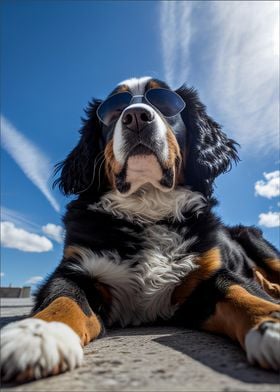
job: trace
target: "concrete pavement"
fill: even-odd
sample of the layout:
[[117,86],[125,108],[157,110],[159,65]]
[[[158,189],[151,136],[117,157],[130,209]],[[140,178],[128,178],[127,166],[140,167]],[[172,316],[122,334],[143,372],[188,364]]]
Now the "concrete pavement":
[[[225,391],[279,392],[280,376],[276,373],[255,368],[247,364],[243,351],[236,345],[227,339],[222,337],[196,331],[165,327],[140,327],[136,328],[118,329],[108,331],[105,337],[92,343],[85,348],[85,357],[83,366],[72,372],[18,386],[2,386],[2,391],[53,391],[181,391]],[[27,299],[1,299],[1,309],[2,325],[27,315],[31,308],[31,302]]]

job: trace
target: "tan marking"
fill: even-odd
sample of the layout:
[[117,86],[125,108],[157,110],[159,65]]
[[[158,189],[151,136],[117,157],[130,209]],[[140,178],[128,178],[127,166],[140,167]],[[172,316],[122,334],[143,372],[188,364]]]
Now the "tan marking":
[[246,289],[238,285],[232,285],[228,290],[226,298],[216,304],[215,313],[204,323],[203,328],[205,330],[226,335],[239,342],[244,349],[244,340],[247,333],[251,328],[254,328],[265,321],[275,321],[277,320],[270,316],[271,312],[280,312],[280,305],[278,305],[250,294]]
[[265,263],[268,268],[267,273],[267,277],[271,282],[280,284],[280,260],[278,259],[267,259],[266,258]]
[[186,170],[185,165],[187,161],[188,147],[186,147],[180,152],[181,158],[180,164],[178,167],[176,175],[176,185],[184,185],[185,181],[185,172]]
[[256,271],[260,272],[260,275],[261,273],[263,277],[267,279],[267,275],[266,271],[262,268],[258,266],[257,267],[253,267],[253,272],[255,273]]
[[147,90],[157,88],[164,88],[161,85],[161,84],[154,80],[150,80],[147,84]]
[[187,168],[186,166],[188,154],[189,154],[189,143],[186,143],[186,144],[182,150],[180,151],[181,159],[180,165],[179,165],[177,174],[176,179],[177,180],[176,185],[184,185],[185,183],[185,179]]
[[208,279],[221,267],[221,258],[220,251],[218,248],[214,248],[202,254],[196,263],[200,267],[188,275],[183,283],[175,289],[172,295],[172,304],[180,304],[184,303],[187,297],[192,293],[199,283]]
[[116,94],[118,93],[130,91],[129,86],[125,84],[118,86],[115,93]]
[[120,163],[116,161],[113,150],[113,140],[110,140],[107,144],[104,152],[105,160],[105,172],[110,184],[114,189],[115,187],[115,175],[119,173],[120,172],[122,167],[121,167]]
[[83,311],[75,301],[67,297],[60,297],[55,300],[48,306],[44,309],[36,314],[33,318],[37,318],[48,322],[55,321],[62,322],[66,324],[70,327],[80,336],[82,345],[86,345],[100,334],[101,330],[101,325],[98,319],[94,313],[90,316],[85,315]]
[[79,251],[80,251],[79,247],[73,246],[67,246],[66,248],[65,246],[64,253],[64,257],[67,258],[71,258],[80,254]]
[[275,283],[271,283],[270,281],[266,279],[266,275],[261,272],[259,268],[256,268],[254,271],[254,275],[255,279],[263,289],[265,291],[274,298],[279,299],[280,299],[280,285]]
[[180,182],[179,180],[181,172],[181,167],[182,159],[180,149],[176,138],[173,132],[170,128],[171,127],[167,126],[167,140],[169,155],[168,154],[168,159],[165,163],[166,167],[169,168],[173,168],[175,175],[174,182],[173,186],[175,186]]
[[168,167],[173,166],[178,158],[181,162],[181,156],[180,149],[176,138],[172,130],[168,127],[167,130],[167,140],[169,152],[168,161],[166,162]]
[[279,273],[280,273],[280,260],[278,259],[266,259],[265,261],[267,265],[269,265],[270,268]]

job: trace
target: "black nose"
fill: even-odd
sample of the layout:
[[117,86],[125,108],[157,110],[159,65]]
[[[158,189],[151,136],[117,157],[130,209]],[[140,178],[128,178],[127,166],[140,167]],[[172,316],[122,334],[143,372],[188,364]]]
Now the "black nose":
[[122,123],[129,129],[134,130],[139,130],[139,131],[144,128],[146,124],[152,122],[154,118],[154,114],[152,110],[153,109],[141,107],[130,107],[132,108],[128,108],[124,111],[122,119]]

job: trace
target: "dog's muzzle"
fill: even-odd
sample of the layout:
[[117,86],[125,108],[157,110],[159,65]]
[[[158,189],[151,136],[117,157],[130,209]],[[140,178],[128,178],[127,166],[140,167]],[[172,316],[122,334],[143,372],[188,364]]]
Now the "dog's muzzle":
[[157,158],[162,165],[167,158],[168,152],[167,137],[166,139],[167,129],[167,123],[155,109],[149,105],[141,103],[131,105],[124,110],[116,126],[114,134],[114,138],[117,142],[114,147],[116,147],[116,153],[117,160],[119,155],[124,163],[130,155],[135,154],[135,148],[138,146],[143,146],[150,150]]
[[116,176],[116,188],[123,194],[128,195],[134,192],[142,186],[149,183],[165,192],[171,190],[174,184],[174,168],[168,166],[169,148],[167,135],[168,129],[168,124],[162,117],[158,111],[149,105],[142,103],[129,105],[122,113],[116,125],[114,135],[114,154],[117,160],[121,164],[122,169]]
[[132,105],[129,107],[123,112],[122,117],[122,123],[125,128],[130,130],[134,132],[141,132],[146,126],[150,126],[153,122],[155,117],[155,113],[154,110],[147,105]]

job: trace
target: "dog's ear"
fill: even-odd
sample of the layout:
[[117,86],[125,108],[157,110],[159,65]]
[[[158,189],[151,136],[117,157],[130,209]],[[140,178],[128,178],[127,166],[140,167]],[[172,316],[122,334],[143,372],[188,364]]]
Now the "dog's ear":
[[200,101],[197,92],[192,88],[188,88],[185,84],[176,91],[182,98],[185,102],[186,106],[181,115],[185,125],[187,134],[186,137],[186,149],[184,167],[184,185],[190,186],[193,190],[201,192],[206,196],[211,196],[213,189],[213,183],[216,177],[222,173],[229,171],[232,166],[232,162],[238,162],[239,160],[236,147],[239,145],[233,140],[228,138],[222,130],[220,125],[213,120],[206,112],[206,107]]
[[80,139],[77,145],[62,162],[58,163],[55,167],[55,174],[60,173],[60,177],[54,182],[54,186],[58,185],[61,191],[66,195],[79,194],[99,188],[99,192],[105,178],[103,174],[103,160],[104,142],[102,136],[102,131],[100,123],[96,113],[97,109],[101,102],[100,100],[92,100],[85,111],[87,117],[86,119],[82,119],[83,125],[80,131]]

